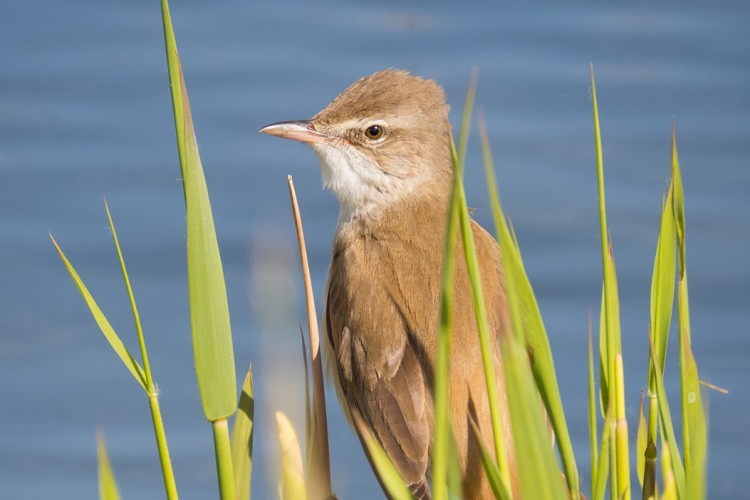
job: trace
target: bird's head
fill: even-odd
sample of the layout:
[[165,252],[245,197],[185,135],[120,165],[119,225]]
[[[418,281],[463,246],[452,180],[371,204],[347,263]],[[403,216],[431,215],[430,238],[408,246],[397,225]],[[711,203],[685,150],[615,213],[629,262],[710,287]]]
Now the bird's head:
[[260,132],[308,143],[320,159],[324,186],[332,191],[340,202],[342,218],[371,215],[407,196],[427,196],[446,193],[450,186],[451,170],[448,108],[442,88],[434,81],[412,76],[405,71],[388,69],[362,78],[346,89],[325,108],[309,120],[280,122],[264,127]]

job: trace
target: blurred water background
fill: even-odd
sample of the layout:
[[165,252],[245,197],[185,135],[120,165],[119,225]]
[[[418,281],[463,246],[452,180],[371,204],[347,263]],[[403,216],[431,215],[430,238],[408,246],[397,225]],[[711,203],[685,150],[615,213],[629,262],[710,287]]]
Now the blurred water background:
[[[299,323],[304,321],[302,288],[286,184],[286,174],[293,174],[301,203],[317,296],[321,296],[337,211],[335,199],[321,188],[316,159],[306,147],[256,134],[267,122],[310,117],[357,77],[385,67],[405,68],[443,83],[455,110],[461,108],[471,66],[480,68],[477,102],[487,117],[505,207],[513,219],[550,336],[585,490],[589,490],[587,430],[585,419],[587,316],[599,306],[601,270],[588,64],[595,64],[601,112],[610,227],[619,274],[629,427],[634,441],[639,398],[645,384],[650,281],[661,203],[670,173],[670,129],[675,123],[686,192],[688,263],[694,348],[702,378],[732,390],[727,396],[710,393],[709,499],[745,496],[750,405],[747,376],[750,348],[748,298],[750,235],[750,36],[749,2],[580,2],[526,6],[479,2],[216,2],[172,1],[172,12],[223,254],[234,331],[238,378],[252,362],[256,380],[257,412],[253,493],[256,499],[275,497],[277,477],[273,411],[285,410],[302,432],[303,375],[299,352]],[[113,212],[141,311],[181,496],[187,500],[217,497],[210,427],[204,423],[193,371],[185,278],[184,217],[158,1],[29,1],[0,3],[0,461],[0,497],[78,499],[96,497],[95,428],[103,429],[124,498],[161,498],[163,490],[145,397],[103,340],[51,245],[47,233],[52,230],[119,332],[136,349],[129,311],[102,205],[105,195]],[[339,498],[381,498],[379,488],[334,399],[329,401],[333,478]],[[466,189],[477,220],[491,227],[477,137],[472,138]],[[677,387],[676,341],[672,343],[668,368],[672,394]]]

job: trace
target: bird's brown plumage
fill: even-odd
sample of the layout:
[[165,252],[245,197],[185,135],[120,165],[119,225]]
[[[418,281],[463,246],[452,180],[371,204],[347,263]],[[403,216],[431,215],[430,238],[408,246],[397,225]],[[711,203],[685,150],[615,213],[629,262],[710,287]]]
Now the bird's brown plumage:
[[[356,227],[338,234],[334,242],[327,296],[326,323],[331,359],[335,359],[342,404],[355,409],[369,425],[405,479],[416,492],[429,484],[433,418],[433,376],[436,358],[442,260],[441,248],[444,241],[446,211],[436,213],[431,205],[414,198],[408,206],[385,212],[377,223],[353,223]],[[450,377],[452,423],[464,475],[465,498],[489,498],[490,493],[467,425],[472,414],[480,426],[486,445],[491,448],[493,444],[479,342],[465,264],[458,258],[454,288],[453,347]],[[478,250],[485,299],[489,309],[492,332],[497,336],[500,332],[499,311],[504,301],[496,242],[475,222],[472,227]],[[413,228],[408,239],[399,235],[405,226]]]

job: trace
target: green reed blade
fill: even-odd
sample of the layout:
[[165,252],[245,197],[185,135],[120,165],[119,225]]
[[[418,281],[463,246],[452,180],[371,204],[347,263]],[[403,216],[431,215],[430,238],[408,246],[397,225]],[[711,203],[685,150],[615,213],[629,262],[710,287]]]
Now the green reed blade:
[[593,492],[594,486],[597,482],[598,472],[598,430],[597,425],[596,402],[598,399],[595,386],[593,343],[593,338],[591,312],[589,314],[588,337],[588,420],[590,448],[591,472],[591,487]]
[[[676,257],[676,234],[674,214],[672,209],[673,199],[673,189],[669,188],[667,197],[662,206],[662,212],[659,237],[657,243],[657,247],[652,276],[650,313],[651,323],[651,329],[656,349],[657,366],[663,373],[666,355],[675,291]],[[651,379],[651,365],[649,365],[649,382]]]
[[457,185],[456,191],[458,195],[459,215],[460,228],[465,260],[472,292],[472,303],[474,308],[487,389],[494,443],[496,460],[507,469],[507,453],[504,441],[504,436],[498,397],[497,379],[495,374],[494,357],[489,330],[489,324],[480,275],[479,265],[474,241],[472,224],[467,205],[463,184],[464,159],[477,83],[477,73],[475,68],[473,72],[466,98],[461,129],[458,155],[453,157],[454,181]]
[[603,500],[605,497],[607,481],[609,475],[611,434],[611,430],[614,426],[612,420],[613,410],[610,406],[605,414],[598,456],[598,462],[596,466],[596,478],[592,484],[592,492],[591,496],[592,500]]
[[119,500],[120,496],[119,491],[107,452],[103,432],[97,431],[96,439],[97,445],[98,478],[99,484],[99,500]]
[[[447,226],[441,282],[440,321],[438,331],[438,341],[434,388],[435,421],[433,447],[433,477],[432,492],[434,500],[447,500],[448,494],[451,438],[449,404],[448,374],[450,369],[450,361],[452,334],[453,290],[459,217],[458,173],[454,171],[454,178]],[[456,154],[451,135],[452,155],[455,159]]]
[[641,394],[638,417],[638,424],[636,438],[636,471],[640,486],[643,488],[645,457],[648,437],[647,430],[647,425],[644,410],[644,396]]
[[186,207],[187,217],[187,252],[189,297],[194,356],[199,390],[205,416],[210,421],[226,418],[234,413],[237,403],[234,359],[229,314],[223,270],[214,227],[210,203],[198,149],[185,82],[179,59],[167,1],[161,1],[167,57]]
[[508,500],[512,498],[510,484],[506,483],[496,462],[484,444],[479,429],[473,421],[470,421],[470,429],[472,438],[479,452],[482,465],[492,490],[497,499]]
[[93,297],[76,271],[52,235],[50,234],[51,240],[70,275],[80,292],[90,311],[101,331],[115,352],[145,392],[146,386],[145,372],[129,352],[97,304]]
[[[567,499],[568,495],[558,469],[545,420],[542,413],[542,402],[530,370],[528,353],[521,342],[513,335],[502,336],[500,342],[507,395],[512,427],[513,442],[516,443],[515,454],[520,485],[524,498]],[[512,285],[506,289],[510,303],[514,301]],[[512,324],[516,327],[521,324],[513,320]],[[511,313],[511,317],[519,318],[517,313]]]
[[679,259],[679,275],[677,299],[680,346],[680,356],[683,446],[685,462],[686,491],[690,499],[704,498],[706,490],[707,424],[706,412],[702,400],[698,370],[691,346],[687,273],[685,257],[685,230],[684,197],[675,133],[673,128],[672,133],[672,175],[674,192],[672,210],[676,219]]
[[353,409],[352,417],[358,433],[362,441],[366,447],[372,464],[376,470],[380,483],[387,492],[389,497],[395,500],[410,500],[412,496],[405,482],[395,466],[391,461],[385,451],[372,434],[357,411]]
[[[489,194],[497,235],[506,234],[510,244],[503,255],[503,263],[507,270],[513,269],[516,277],[516,288],[525,317],[525,342],[529,351],[533,353],[534,361],[531,365],[536,383],[543,400],[558,443],[569,491],[572,498],[577,498],[580,490],[578,472],[560,396],[551,349],[539,308],[530,282],[526,273],[517,240],[503,213],[498,191],[494,165],[485,122],[481,113],[478,122]],[[504,473],[504,464],[500,463],[500,468]]]
[[117,234],[116,230],[106,198],[104,204],[110,230],[113,239],[121,269],[122,274],[132,311],[144,370],[145,382],[147,388],[147,392],[151,393],[155,392],[148,359],[146,346],[139,315],[132,288]]
[[252,372],[252,367],[249,367],[243,383],[238,405],[238,410],[235,415],[231,437],[231,445],[235,492],[234,500],[249,500],[251,496],[252,463],[254,423],[254,405],[255,407]]
[[[610,437],[613,441],[610,451],[611,469],[610,487],[613,497],[629,499],[631,495],[630,477],[629,449],[624,400],[625,391],[622,361],[619,304],[619,298],[615,265],[610,238],[607,229],[603,158],[601,142],[601,135],[593,63],[590,67],[591,91],[597,170],[603,276],[603,291],[600,340],[600,349],[604,359],[602,373],[602,401],[611,419],[610,425],[616,427]],[[614,413],[608,411],[614,405]]]
[[305,488],[304,469],[302,462],[302,457],[296,433],[291,423],[283,412],[278,411],[275,415],[276,417],[277,435],[281,452],[281,473],[279,489],[279,495],[282,500],[305,500],[308,496]]
[[[669,458],[670,474],[679,498],[685,499],[685,469],[681,459],[674,431],[672,418],[667,398],[662,375],[660,370],[653,370],[660,418],[660,428],[662,437],[662,441],[666,446],[662,446],[663,454],[665,449],[669,449]],[[650,362],[656,365],[656,360],[653,353],[655,349],[651,338],[649,335],[650,349]],[[666,467],[666,463],[663,463],[663,467]]]

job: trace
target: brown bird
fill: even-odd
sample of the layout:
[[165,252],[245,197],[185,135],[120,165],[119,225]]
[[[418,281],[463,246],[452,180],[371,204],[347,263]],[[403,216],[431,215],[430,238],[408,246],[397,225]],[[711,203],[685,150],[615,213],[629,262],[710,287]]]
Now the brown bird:
[[[263,127],[260,132],[308,143],[320,159],[324,187],[330,189],[341,203],[328,277],[325,318],[328,345],[325,354],[335,381],[340,402],[351,424],[351,412],[358,412],[418,498],[430,498],[434,371],[436,363],[443,253],[453,175],[450,150],[450,129],[444,92],[437,83],[396,70],[384,70],[359,79],[310,120],[282,122]],[[455,273],[453,335],[449,382],[451,419],[462,470],[464,498],[492,498],[469,428],[470,419],[476,421],[488,449],[494,449],[487,393],[476,323],[465,262],[458,257]],[[493,339],[496,369],[504,423],[509,421],[496,340],[502,329],[501,311],[505,303],[497,242],[473,220],[472,226]],[[507,424],[504,439],[512,447]]]

